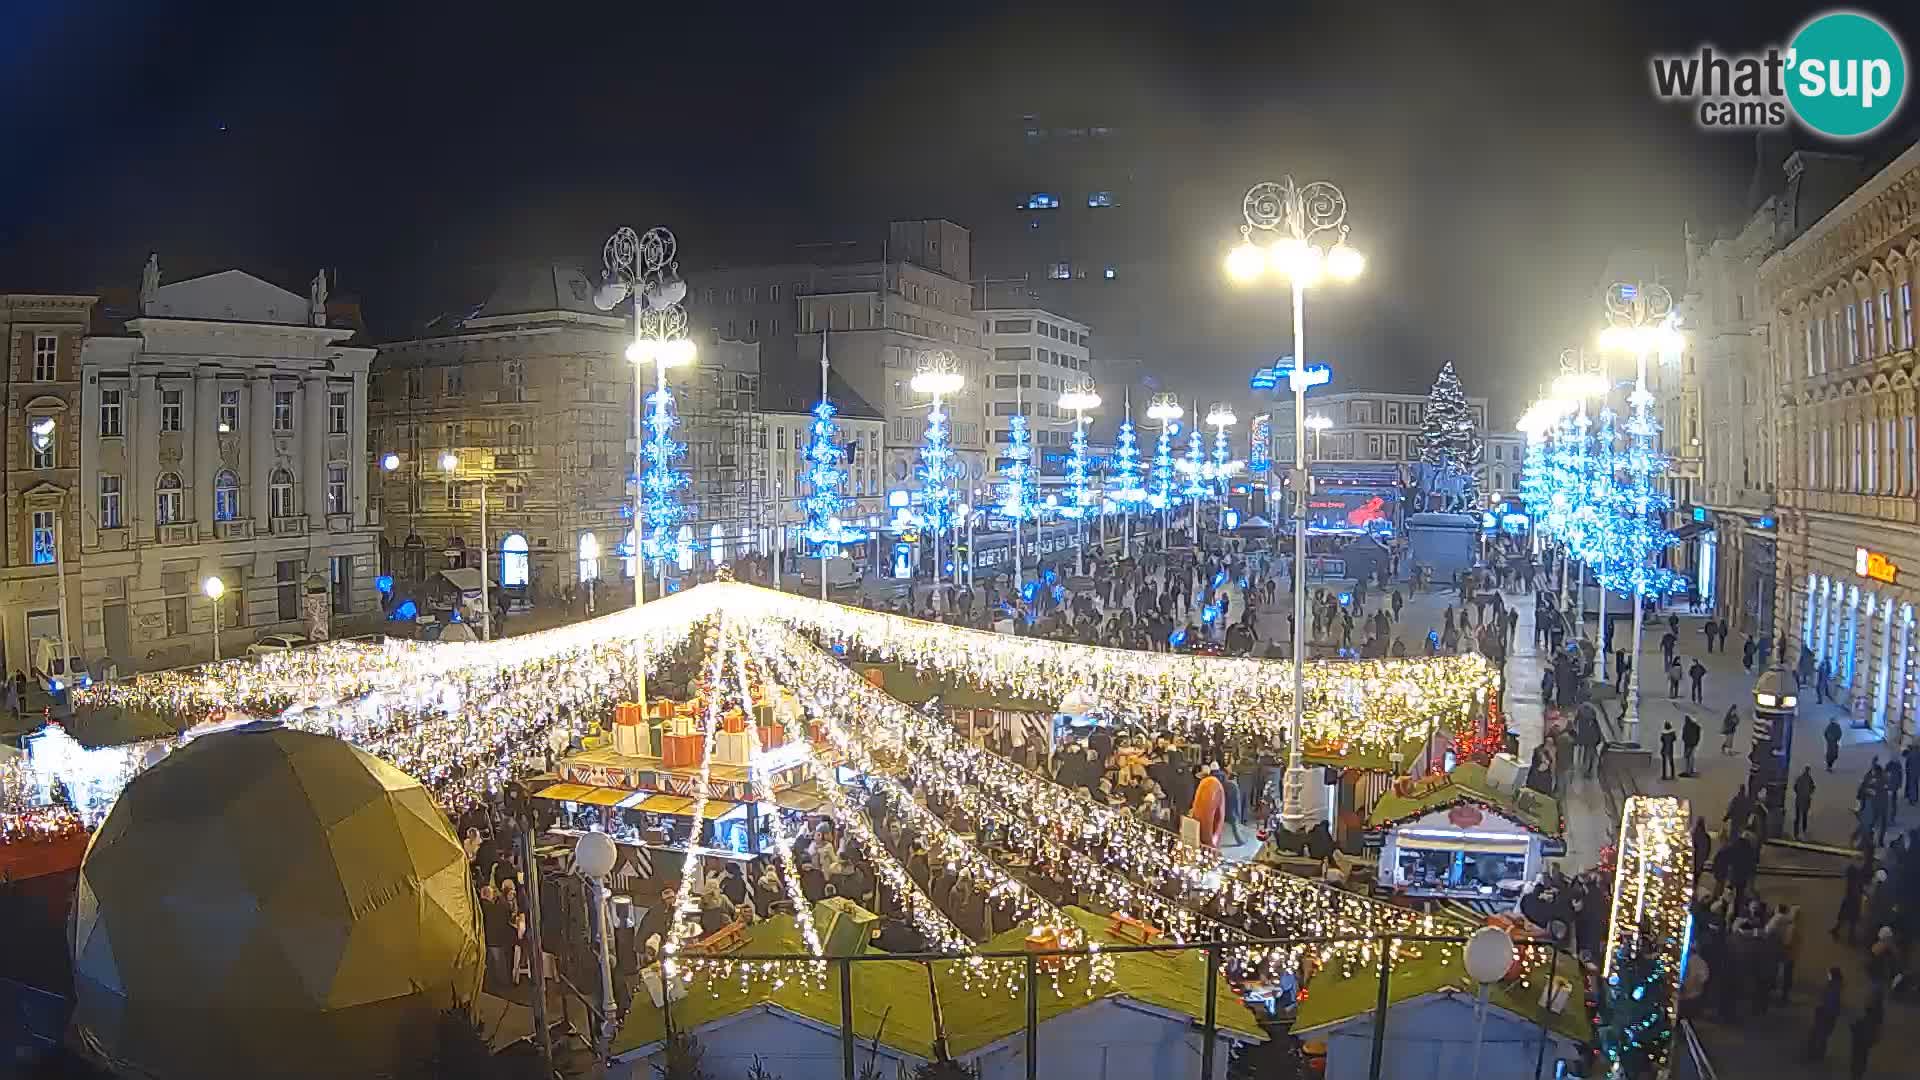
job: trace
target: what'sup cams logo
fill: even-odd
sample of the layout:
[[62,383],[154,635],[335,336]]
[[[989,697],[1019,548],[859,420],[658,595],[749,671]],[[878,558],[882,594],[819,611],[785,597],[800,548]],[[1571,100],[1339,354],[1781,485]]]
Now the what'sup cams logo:
[[1882,128],[1899,111],[1907,92],[1908,70],[1903,44],[1879,18],[1853,11],[1833,11],[1814,17],[1798,29],[1785,49],[1775,46],[1754,54],[1723,54],[1706,45],[1693,54],[1655,56],[1650,63],[1654,93],[1661,99],[1690,102],[1701,128],[1743,130],[1785,127],[1792,117],[1814,132],[1837,140],[1864,137]]

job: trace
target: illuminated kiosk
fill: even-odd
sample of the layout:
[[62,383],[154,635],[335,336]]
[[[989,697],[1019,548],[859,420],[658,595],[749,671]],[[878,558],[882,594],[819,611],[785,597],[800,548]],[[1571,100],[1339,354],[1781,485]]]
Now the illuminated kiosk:
[[1369,816],[1371,839],[1380,842],[1378,889],[1408,896],[1465,900],[1508,908],[1518,898],[1521,888],[1539,873],[1543,859],[1566,851],[1559,805],[1550,797],[1524,787],[1512,792],[1489,781],[1486,766],[1466,761],[1449,772],[1402,780],[1378,800]]

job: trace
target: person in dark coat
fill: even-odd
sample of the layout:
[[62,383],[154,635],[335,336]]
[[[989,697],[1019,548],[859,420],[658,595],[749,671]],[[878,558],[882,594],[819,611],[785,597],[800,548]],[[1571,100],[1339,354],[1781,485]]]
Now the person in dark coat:
[[1795,781],[1793,786],[1794,800],[1794,811],[1792,832],[1795,839],[1803,838],[1807,827],[1811,802],[1816,786],[1809,766],[1805,766],[1802,773]]
[[1676,777],[1675,746],[1678,736],[1669,720],[1664,724],[1660,737],[1660,755],[1661,779],[1665,781]]
[[1898,795],[1903,788],[1905,779],[1904,768],[1901,756],[1895,755],[1890,759],[1885,768],[1883,776],[1884,808],[1884,821],[1891,822],[1897,820]]
[[1703,680],[1708,671],[1699,659],[1695,657],[1688,669],[1691,701],[1696,704],[1703,703]]
[[1843,893],[1830,936],[1840,941],[1842,927],[1846,930],[1845,942],[1849,945],[1855,944],[1868,873],[1867,862],[1863,859],[1857,859],[1849,863],[1844,876]]
[[1702,729],[1693,714],[1689,713],[1684,718],[1681,733],[1681,741],[1683,752],[1683,768],[1679,776],[1686,777],[1693,777],[1697,775],[1695,765],[1695,754],[1702,735]]
[[1708,865],[1712,852],[1712,840],[1702,818],[1696,815],[1691,834],[1693,853],[1693,874],[1695,883]]
[[1826,771],[1831,773],[1837,760],[1843,732],[1836,720],[1831,719],[1823,732],[1825,744],[1825,759]]
[[1884,999],[1878,996],[1871,998],[1865,1010],[1854,1021],[1851,1027],[1849,1048],[1851,1080],[1861,1080],[1865,1077],[1870,1053],[1880,1036],[1884,1020]]
[[1827,1045],[1840,1017],[1843,1005],[1842,994],[1844,980],[1841,968],[1831,967],[1814,1011],[1803,1058],[1808,1062],[1823,1062],[1826,1055]]

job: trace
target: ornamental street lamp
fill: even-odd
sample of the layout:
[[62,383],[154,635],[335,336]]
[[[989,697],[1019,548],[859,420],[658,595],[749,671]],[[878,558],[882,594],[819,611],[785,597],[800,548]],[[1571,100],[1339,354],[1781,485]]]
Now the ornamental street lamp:
[[[1295,397],[1295,462],[1293,480],[1297,510],[1295,524],[1295,629],[1293,635],[1293,708],[1289,731],[1290,763],[1283,792],[1282,821],[1290,831],[1307,831],[1321,816],[1326,787],[1304,765],[1302,739],[1305,692],[1304,680],[1306,611],[1305,575],[1306,553],[1305,507],[1308,482],[1305,459],[1305,393],[1309,386],[1330,381],[1330,369],[1308,365],[1304,329],[1305,290],[1327,279],[1346,281],[1357,277],[1364,270],[1364,257],[1347,244],[1347,201],[1337,186],[1320,180],[1300,187],[1290,175],[1279,182],[1263,182],[1252,187],[1243,198],[1243,243],[1228,256],[1227,270],[1236,283],[1251,284],[1270,274],[1286,277],[1291,287],[1294,358],[1287,375]],[[1274,238],[1264,245],[1254,243],[1255,230]]]
[[[489,546],[487,485],[484,478],[477,481],[480,498],[479,510],[481,591],[482,595],[481,632],[483,640],[491,640],[491,617],[490,590],[488,576],[488,550]],[[450,450],[441,455],[440,462],[450,488],[458,484],[456,475],[461,459]]]
[[1069,491],[1071,505],[1067,513],[1075,522],[1075,576],[1084,576],[1084,520],[1089,508],[1087,489],[1087,467],[1086,412],[1099,406],[1102,400],[1090,381],[1064,391],[1059,395],[1058,406],[1074,413],[1074,427],[1069,468]]
[[[603,281],[593,298],[596,307],[606,312],[631,299],[635,339],[625,348],[625,357],[633,366],[634,497],[631,555],[634,560],[635,608],[645,602],[646,553],[650,540],[656,553],[662,552],[678,509],[670,497],[684,478],[673,472],[672,462],[680,449],[670,436],[673,420],[665,370],[694,363],[698,349],[688,335],[688,319],[682,303],[687,290],[677,265],[677,240],[669,229],[657,226],[640,235],[628,226],[617,229],[603,245]],[[646,416],[643,369],[652,362],[656,375],[652,418]],[[636,638],[636,698],[644,708],[646,701],[645,663],[639,658]],[[647,491],[650,482],[659,496],[650,521]],[[651,476],[645,467],[648,456],[655,458]],[[658,571],[664,585],[664,563]]]
[[[934,564],[931,578],[937,585],[943,570],[941,536],[952,524],[955,493],[952,487],[952,452],[946,414],[942,407],[943,398],[959,392],[965,383],[953,353],[941,349],[922,354],[909,387],[915,392],[930,395],[931,402],[921,456],[922,520],[934,538]],[[953,579],[957,582],[958,566]]]
[[[1647,385],[1648,356],[1677,354],[1685,341],[1674,327],[1674,303],[1671,291],[1657,284],[1616,283],[1609,288],[1604,301],[1609,325],[1599,338],[1602,349],[1631,353],[1636,359],[1636,381],[1631,397],[1632,413],[1629,425],[1628,469],[1632,482],[1628,508],[1639,518],[1638,531],[1647,531],[1647,518],[1659,502],[1650,486],[1656,453],[1653,437],[1657,430],[1652,413],[1652,394]],[[1643,629],[1646,592],[1657,550],[1654,542],[1630,544],[1635,603],[1631,667],[1624,708],[1626,742],[1637,746],[1640,716],[1638,692],[1642,665],[1638,661]]]
[[203,583],[203,593],[211,602],[213,617],[213,659],[216,664],[221,660],[220,645],[220,601],[226,590],[224,582],[219,576],[208,576]]
[[1307,430],[1313,433],[1313,459],[1316,463],[1322,460],[1321,434],[1334,425],[1331,418],[1324,414],[1314,414],[1306,417],[1305,424]]
[[1215,437],[1211,463],[1214,478],[1218,485],[1218,492],[1221,502],[1221,530],[1225,532],[1230,475],[1233,467],[1230,458],[1230,438],[1226,432],[1237,423],[1237,417],[1229,404],[1222,402],[1211,404],[1204,422],[1215,430]]
[[1149,419],[1156,421],[1160,429],[1154,461],[1153,478],[1157,487],[1148,497],[1149,506],[1160,509],[1162,513],[1162,551],[1167,548],[1171,508],[1177,498],[1172,486],[1174,467],[1172,455],[1172,441],[1179,433],[1179,421],[1186,412],[1173,394],[1161,393],[1151,399],[1147,413]]

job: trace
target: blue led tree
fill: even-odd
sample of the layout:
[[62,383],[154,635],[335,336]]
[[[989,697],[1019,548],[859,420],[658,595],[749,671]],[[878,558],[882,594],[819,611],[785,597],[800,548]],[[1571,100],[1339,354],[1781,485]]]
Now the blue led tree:
[[1180,432],[1177,421],[1164,424],[1158,437],[1152,472],[1153,488],[1148,498],[1149,507],[1158,510],[1169,510],[1179,502],[1179,495],[1174,486],[1175,464],[1172,452],[1173,439]]
[[[952,487],[952,453],[946,413],[937,395],[929,412],[920,452],[921,462],[916,472],[921,485],[920,521],[925,528],[936,533],[943,533],[952,524],[955,493]],[[935,578],[940,575],[936,567]]]
[[1067,471],[1067,501],[1060,511],[1061,516],[1071,519],[1077,519],[1088,516],[1092,511],[1088,486],[1088,444],[1085,421],[1076,421],[1071,437]]
[[671,389],[660,388],[647,396],[648,411],[646,417],[647,440],[643,449],[647,466],[644,483],[642,550],[647,559],[664,559],[678,551],[677,528],[684,514],[678,493],[691,482],[687,474],[674,466],[686,451],[686,446],[671,434],[677,423]]
[[1116,434],[1114,450],[1110,460],[1109,479],[1114,489],[1110,497],[1125,511],[1132,510],[1145,500],[1147,494],[1142,485],[1143,467],[1139,453],[1135,428],[1129,414],[1123,421]]
[[1208,494],[1207,475],[1209,471],[1203,444],[1203,436],[1196,426],[1188,432],[1187,450],[1179,468],[1187,478],[1181,492],[1182,496],[1196,504]]
[[823,558],[839,554],[839,545],[861,539],[864,531],[849,526],[840,517],[844,504],[842,489],[847,477],[845,465],[847,446],[840,441],[835,408],[830,401],[823,399],[813,408],[809,442],[804,452],[807,461],[810,492],[805,501],[807,520],[804,536]]
[[1660,426],[1653,413],[1653,394],[1641,385],[1629,396],[1631,411],[1626,427],[1626,453],[1619,464],[1625,485],[1620,498],[1619,525],[1608,562],[1614,565],[1614,584],[1628,593],[1659,598],[1687,589],[1688,579],[1657,564],[1658,555],[1677,541],[1663,523],[1672,501],[1655,483],[1667,473],[1668,459],[1656,449]]
[[1015,524],[1037,516],[1039,508],[1033,469],[1033,454],[1028,419],[1023,414],[1009,417],[1009,440],[1005,454],[1006,463],[1002,470],[1003,481],[1000,487],[997,508],[999,514]]

